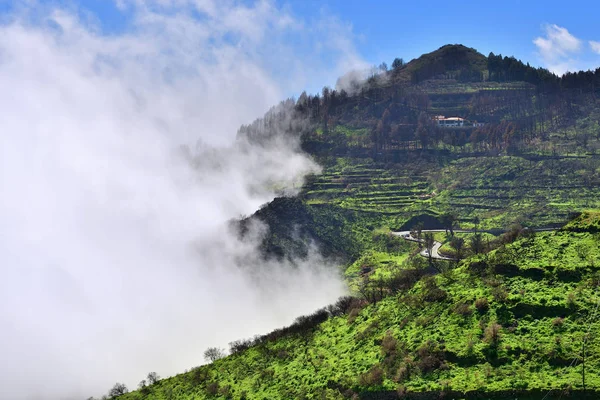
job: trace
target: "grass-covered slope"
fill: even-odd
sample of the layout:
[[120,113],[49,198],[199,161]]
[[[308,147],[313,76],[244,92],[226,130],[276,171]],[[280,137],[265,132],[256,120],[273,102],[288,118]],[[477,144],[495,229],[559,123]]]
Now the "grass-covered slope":
[[248,348],[210,364],[162,381],[143,390],[125,395],[121,399],[198,399],[395,398],[399,397],[437,399],[445,393],[450,398],[557,398],[562,397],[583,398],[583,349],[585,345],[585,386],[590,399],[600,395],[600,309],[600,234],[597,230],[600,213],[585,213],[559,231],[533,233],[524,231],[513,243],[501,244],[488,254],[468,257],[458,265],[446,264],[436,265],[442,273],[434,274],[415,253],[416,245],[400,242],[387,253],[372,253],[368,261],[372,269],[367,275],[349,271],[348,278],[356,289],[358,298],[298,321],[296,328],[258,339]]

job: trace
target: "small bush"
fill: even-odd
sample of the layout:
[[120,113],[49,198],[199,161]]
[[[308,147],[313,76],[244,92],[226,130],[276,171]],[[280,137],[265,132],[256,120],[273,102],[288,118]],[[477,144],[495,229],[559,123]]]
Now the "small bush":
[[447,293],[443,290],[438,287],[437,283],[433,277],[429,277],[424,280],[425,289],[424,287],[423,301],[438,302],[444,301],[447,297]]
[[484,333],[484,338],[485,342],[495,347],[497,347],[500,341],[501,336],[501,332],[502,326],[495,322],[491,322],[485,330]]
[[494,298],[495,301],[501,303],[505,302],[508,298],[508,291],[502,286],[497,286],[499,287],[494,287],[492,290],[492,294]]
[[567,306],[568,307],[572,309],[575,308],[576,304],[576,297],[574,293],[573,292],[569,292],[567,296],[566,302]]
[[487,312],[489,308],[489,303],[487,299],[488,298],[483,297],[485,298],[480,298],[475,301],[475,307],[480,314],[483,314]]
[[289,358],[289,353],[285,350],[279,350],[277,353],[277,358],[283,360]]
[[425,269],[418,269],[403,269],[393,276],[387,281],[387,285],[392,293],[396,293],[400,291],[406,291],[412,288],[416,282],[423,277],[425,273]]
[[415,320],[415,324],[420,327],[426,327],[434,323],[436,318],[432,315],[427,315],[419,317]]
[[417,366],[422,374],[427,374],[436,370],[446,368],[445,357],[444,353],[437,343],[429,340],[422,345],[417,351],[418,359]]
[[225,385],[219,389],[219,394],[227,399],[231,397],[232,389],[230,385]]
[[454,309],[454,312],[458,315],[465,317],[471,316],[472,312],[471,306],[467,303],[461,303],[457,305],[456,305]]
[[191,370],[191,380],[193,385],[199,385],[205,382],[208,378],[208,373],[206,369],[201,367],[196,367]]
[[469,264],[469,271],[474,275],[478,276],[482,276],[487,271],[488,267],[487,263],[484,261],[476,261]]
[[230,351],[231,354],[234,354],[239,353],[246,350],[252,346],[252,340],[248,339],[241,339],[229,343]]
[[552,320],[552,324],[554,328],[559,328],[563,326],[564,322],[564,318],[560,317],[556,317],[556,318]]
[[379,365],[375,365],[368,371],[360,375],[358,381],[359,385],[364,387],[377,386],[382,385],[384,377],[384,373],[382,369]]
[[401,365],[396,372],[395,381],[399,383],[410,379],[411,376],[414,371],[414,364],[413,360],[409,357],[405,357]]
[[398,344],[397,340],[393,337],[390,331],[387,331],[385,337],[383,338],[381,346],[383,355],[387,357],[392,357],[396,355],[397,351]]
[[330,305],[326,307],[327,312],[332,316],[340,316],[346,314],[359,300],[353,297],[349,296],[343,296],[338,299],[335,304]]
[[212,382],[208,384],[206,388],[206,393],[210,396],[214,396],[218,394],[219,390],[219,384],[216,382]]
[[359,308],[354,308],[349,312],[348,317],[348,321],[349,323],[353,323],[360,313],[361,309]]

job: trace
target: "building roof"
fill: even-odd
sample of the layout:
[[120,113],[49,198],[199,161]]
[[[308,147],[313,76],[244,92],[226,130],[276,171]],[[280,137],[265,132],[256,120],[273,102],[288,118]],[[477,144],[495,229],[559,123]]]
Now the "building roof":
[[434,116],[433,119],[439,121],[463,121],[466,119],[459,117],[447,117],[440,115],[438,116]]

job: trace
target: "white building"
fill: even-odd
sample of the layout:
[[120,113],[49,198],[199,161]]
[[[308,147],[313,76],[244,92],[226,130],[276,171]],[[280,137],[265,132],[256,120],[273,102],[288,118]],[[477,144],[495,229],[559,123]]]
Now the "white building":
[[434,119],[439,127],[463,127],[465,124],[465,119],[458,117],[435,116]]
[[471,126],[476,127],[480,127],[484,126],[484,123],[472,122],[460,117],[446,117],[441,115],[433,117],[433,119],[440,128],[457,127],[469,127]]

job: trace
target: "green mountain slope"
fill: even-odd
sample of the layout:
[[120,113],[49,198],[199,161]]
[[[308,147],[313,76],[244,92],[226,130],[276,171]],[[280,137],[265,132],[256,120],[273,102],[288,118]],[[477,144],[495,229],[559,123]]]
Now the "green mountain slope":
[[[295,140],[324,167],[321,175],[309,177],[297,198],[280,198],[258,210],[251,218],[232,224],[242,237],[254,219],[264,222],[270,232],[260,245],[265,257],[293,259],[307,255],[309,243],[316,243],[324,255],[339,259],[352,296],[268,335],[232,343],[230,356],[120,397],[124,399],[244,399],[349,398],[382,399],[495,398],[544,399],[600,397],[599,345],[600,221],[600,211],[600,107],[597,97],[600,86],[600,69],[557,77],[546,70],[533,68],[511,57],[485,56],[463,45],[448,45],[410,62],[375,75],[352,88],[324,89],[322,94],[287,100],[253,123],[240,129],[239,139],[260,142],[283,136]],[[391,231],[447,228],[450,220],[453,228],[481,230],[480,234],[435,232],[432,239],[442,242],[441,253],[462,258],[459,262],[429,260],[419,255],[419,246],[392,235]],[[465,118],[466,127],[439,128],[432,117],[440,114]],[[535,232],[528,228],[561,228],[556,231]]]
[[600,213],[584,215],[557,232],[522,233],[514,242],[502,245],[488,254],[469,257],[457,266],[439,264],[441,275],[421,269],[412,249],[401,246],[395,258],[401,263],[381,259],[371,265],[381,278],[373,277],[372,293],[368,297],[352,301],[340,308],[330,308],[317,322],[299,321],[298,330],[255,340],[249,348],[181,375],[163,380],[141,392],[128,394],[122,399],[284,398],[396,398],[397,394],[429,393],[428,398],[437,398],[442,394],[471,398],[512,395],[521,398],[542,398],[552,388],[549,399],[570,393],[582,394],[582,348],[585,342],[586,388],[589,394],[600,395],[600,347],[596,337],[600,331],[598,308],[600,300],[600,237],[597,229]]

